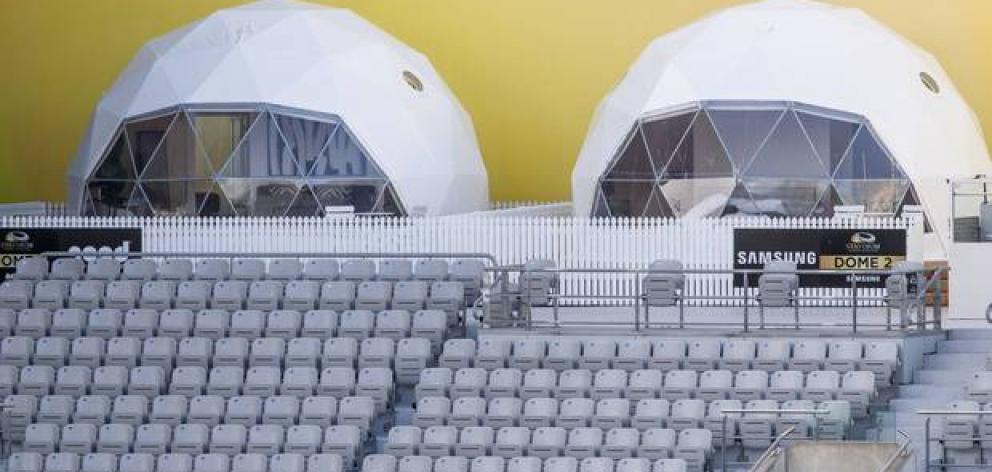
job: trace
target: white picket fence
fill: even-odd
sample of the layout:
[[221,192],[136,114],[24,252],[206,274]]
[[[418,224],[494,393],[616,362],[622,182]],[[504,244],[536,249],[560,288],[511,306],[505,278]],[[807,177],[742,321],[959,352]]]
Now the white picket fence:
[[[93,218],[71,217],[0,217],[0,227],[137,227],[142,229],[144,251],[185,253],[214,252],[234,254],[295,253],[405,253],[450,252],[491,254],[501,265],[520,264],[532,259],[552,259],[562,268],[603,269],[643,269],[653,260],[664,258],[681,260],[687,269],[728,270],[733,268],[733,228],[912,229],[915,221],[898,218],[733,218],[683,220],[667,218],[636,218],[594,219],[566,217],[509,217],[473,215],[430,218],[354,218]],[[636,277],[617,273],[567,274],[562,277],[561,293],[574,297],[571,302],[586,304],[603,303],[583,296],[631,296],[636,293]],[[688,277],[686,291],[688,295],[712,297],[741,296],[740,289],[733,288],[731,276],[727,275],[695,275]],[[803,295],[823,296],[843,294],[846,289],[808,289]],[[865,289],[864,295],[879,296],[879,290]],[[711,299],[703,304],[725,304]]]

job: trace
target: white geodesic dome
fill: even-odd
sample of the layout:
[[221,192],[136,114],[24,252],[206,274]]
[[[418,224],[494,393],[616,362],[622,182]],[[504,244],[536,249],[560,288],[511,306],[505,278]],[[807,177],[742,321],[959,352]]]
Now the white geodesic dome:
[[346,206],[355,199],[357,212],[440,215],[488,208],[487,176],[470,118],[426,57],[349,11],[287,0],[268,0],[220,11],[145,44],[100,101],[68,175],[70,208],[89,214],[315,214],[330,206]]
[[[898,212],[900,203],[921,203],[937,233],[949,237],[951,210],[947,178],[990,174],[989,158],[979,123],[935,58],[859,10],[801,0],[769,0],[723,10],[653,41],[598,107],[572,176],[574,210],[578,216],[631,211],[654,216],[680,216],[783,212],[782,201],[802,194],[790,189],[805,179],[809,181],[808,204],[792,212],[816,215],[821,203],[871,205],[869,189],[884,187],[877,180],[888,180],[887,196],[905,191],[905,201],[894,198],[894,205],[880,205]],[[610,211],[609,192],[623,193],[626,203]],[[833,127],[853,130],[832,144]],[[807,158],[816,175],[806,174],[798,160]],[[793,137],[782,144],[776,133]],[[632,195],[650,202],[632,204]],[[732,205],[734,199],[747,200],[747,205]],[[691,137],[696,149],[685,149]],[[864,133],[860,147],[856,133]]]

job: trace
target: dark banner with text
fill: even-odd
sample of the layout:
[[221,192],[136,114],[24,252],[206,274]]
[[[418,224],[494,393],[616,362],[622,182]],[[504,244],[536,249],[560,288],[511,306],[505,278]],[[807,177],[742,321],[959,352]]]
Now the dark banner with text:
[[[881,229],[875,230],[844,229],[734,229],[734,269],[762,269],[768,261],[784,260],[796,263],[799,270],[823,270],[861,271],[888,270],[896,263],[906,259],[906,231],[901,229]],[[805,287],[851,287],[853,274],[819,275],[804,274],[800,276],[800,286]],[[858,275],[858,287],[884,287],[884,275]],[[748,286],[756,287],[759,274],[749,276]],[[734,276],[735,286],[743,286],[743,276]]]
[[141,251],[142,233],[140,228],[0,228],[0,279],[13,272],[19,259],[47,252],[78,252],[82,255],[113,252],[120,253]]

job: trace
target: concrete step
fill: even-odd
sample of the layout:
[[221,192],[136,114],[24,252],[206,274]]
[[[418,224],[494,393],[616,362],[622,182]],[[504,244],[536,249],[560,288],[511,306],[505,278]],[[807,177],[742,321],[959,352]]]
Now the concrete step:
[[955,370],[933,369],[923,369],[915,372],[914,377],[914,383],[919,384],[926,384],[944,386],[957,386],[964,387],[970,379],[973,372],[980,369]]
[[984,369],[992,357],[992,353],[949,353],[944,352],[925,356],[923,365],[925,369],[964,370]]
[[946,340],[938,341],[937,346],[938,353],[992,353],[992,340],[987,341],[981,340],[967,339],[969,340]]
[[896,398],[903,399],[936,399],[951,401],[958,399],[963,398],[965,394],[964,389],[960,387],[920,384],[911,384],[899,386]]
[[987,340],[992,342],[992,329],[957,329],[948,331],[948,339],[953,340]]

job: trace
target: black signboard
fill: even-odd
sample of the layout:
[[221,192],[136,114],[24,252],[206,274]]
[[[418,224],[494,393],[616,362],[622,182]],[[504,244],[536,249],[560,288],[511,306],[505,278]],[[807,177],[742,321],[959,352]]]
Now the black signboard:
[[[906,230],[898,229],[734,229],[734,269],[761,269],[768,261],[783,260],[795,262],[800,270],[826,269],[848,271],[865,271],[886,270],[906,258]],[[803,274],[800,278],[800,285],[804,287],[851,287],[853,274],[817,275]],[[858,275],[858,287],[884,287],[884,275]],[[756,287],[759,274],[751,274],[748,281],[749,286]],[[743,286],[743,276],[734,276],[735,286]]]
[[141,252],[142,233],[140,228],[0,228],[0,279],[15,270],[17,260],[22,258],[47,252],[79,252],[84,254],[111,251],[118,252]]

